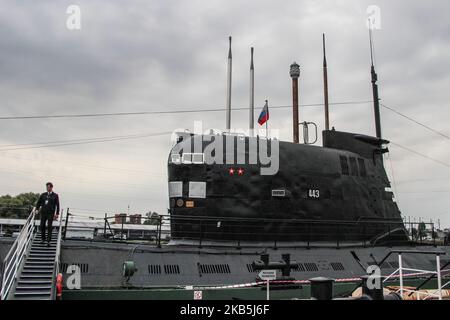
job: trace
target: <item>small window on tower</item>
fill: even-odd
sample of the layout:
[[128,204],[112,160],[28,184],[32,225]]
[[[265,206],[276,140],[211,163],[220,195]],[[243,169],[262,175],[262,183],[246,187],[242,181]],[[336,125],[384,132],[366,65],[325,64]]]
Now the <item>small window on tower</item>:
[[363,177],[367,175],[365,164],[365,163],[364,159],[360,158],[358,158],[359,172],[361,177]]
[[171,155],[171,163],[178,164],[182,163],[181,162],[181,158],[180,154],[174,153],[172,154]]
[[340,161],[342,173],[342,175],[349,175],[349,168],[348,164],[347,157],[343,156],[340,156]]
[[189,181],[189,197],[192,198],[206,198],[206,182],[195,182],[191,181],[190,183]]
[[183,163],[188,164],[192,163],[192,153],[183,153],[182,157],[182,161]]
[[358,176],[358,169],[356,159],[357,158],[351,157],[349,158],[350,162],[351,175],[354,176]]
[[182,181],[170,181],[169,184],[169,197],[173,198],[174,197],[182,197],[183,183]]
[[193,153],[192,156],[192,163],[197,164],[203,164],[204,162],[204,157],[203,153]]

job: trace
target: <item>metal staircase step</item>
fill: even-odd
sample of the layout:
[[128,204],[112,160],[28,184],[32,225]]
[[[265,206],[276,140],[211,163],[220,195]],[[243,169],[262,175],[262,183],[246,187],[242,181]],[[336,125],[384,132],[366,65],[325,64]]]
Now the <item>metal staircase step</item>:
[[38,242],[40,243],[34,243],[31,247],[31,249],[49,248],[55,248],[57,246],[53,246],[50,242],[50,247],[49,246],[48,248],[46,243],[42,243]]
[[55,258],[49,257],[48,258],[44,257],[28,257],[27,261],[32,262],[40,262],[51,261],[55,261]]
[[48,275],[42,274],[43,275],[29,274],[23,274],[20,276],[20,280],[31,279],[37,280],[39,279],[41,280],[46,279],[50,279],[50,281],[53,277],[52,275]]
[[23,285],[27,286],[25,285],[40,284],[52,284],[52,282],[51,278],[47,278],[49,279],[35,280],[23,280],[19,279],[18,284],[18,286]]
[[28,256],[27,261],[48,261],[52,260],[53,262],[54,258],[55,257],[48,257],[36,256],[32,257]]
[[44,250],[51,249],[56,250],[56,245],[49,244],[51,245],[49,246],[46,245],[48,244],[43,244],[45,245],[37,246],[33,246],[31,247],[31,251],[40,250]]
[[25,265],[23,269],[24,270],[35,270],[40,271],[53,270],[54,268],[54,266],[52,265],[41,265],[35,266],[37,265]]
[[37,275],[50,275],[50,277],[53,273],[53,269],[45,270],[33,270],[35,269],[29,270],[31,269],[25,270],[26,269],[22,270],[22,274]]
[[20,292],[33,290],[34,291],[51,291],[52,287],[51,285],[39,285],[35,286],[17,286],[16,289],[16,293]]
[[[45,246],[49,243],[48,242],[47,240],[44,241],[38,240],[34,242],[33,241],[32,246],[37,246],[35,245],[41,246]],[[57,241],[55,241],[51,240],[50,243],[52,245],[56,245],[57,243]]]
[[50,254],[54,254],[56,253],[56,249],[52,249],[48,248],[51,250],[32,250],[31,249],[30,254],[42,254],[46,253]]
[[30,291],[25,291],[15,292],[14,295],[17,296],[28,296],[32,297],[37,296],[41,296],[49,298],[51,293],[51,290],[28,290]]
[[29,257],[44,257],[51,258],[55,257],[55,254],[49,253],[31,253],[30,252]]
[[32,265],[34,266],[45,265],[43,266],[48,265],[53,265],[54,263],[54,261],[53,260],[41,261],[31,261],[27,260],[26,263],[26,265]]

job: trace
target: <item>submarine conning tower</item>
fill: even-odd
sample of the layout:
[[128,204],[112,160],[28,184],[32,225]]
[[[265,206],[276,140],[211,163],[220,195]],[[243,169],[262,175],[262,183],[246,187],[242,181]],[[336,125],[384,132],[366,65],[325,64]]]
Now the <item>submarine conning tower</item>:
[[389,144],[388,140],[366,135],[354,133],[342,132],[334,130],[323,130],[322,135],[323,147],[328,148],[350,151],[368,159],[373,159],[374,164],[383,166],[383,159],[382,155],[388,151],[388,148],[383,146]]
[[[194,134],[184,132],[178,139],[168,159],[169,211],[171,218],[171,237],[177,240],[243,242],[261,243],[269,241],[299,243],[323,242],[361,243],[373,245],[408,241],[408,237],[383,164],[383,154],[387,152],[388,141],[381,138],[380,129],[380,118],[376,115],[377,136],[338,131],[333,128],[322,132],[323,147],[307,143],[298,143],[298,132],[296,124],[298,120],[298,91],[297,78],[300,74],[298,64],[292,64],[298,71],[293,78],[293,142],[277,141],[275,149],[269,143],[266,150],[272,155],[273,150],[278,150],[278,170],[272,175],[261,175],[262,161],[251,162],[246,160],[258,158],[261,145],[277,139],[252,135],[246,136],[230,133],[227,120],[227,133]],[[211,147],[212,143],[224,150],[220,156],[214,153],[219,162],[204,161],[212,158]],[[378,109],[378,92],[374,89],[374,109]],[[326,113],[326,129],[330,118]],[[229,154],[234,161],[228,162]]]

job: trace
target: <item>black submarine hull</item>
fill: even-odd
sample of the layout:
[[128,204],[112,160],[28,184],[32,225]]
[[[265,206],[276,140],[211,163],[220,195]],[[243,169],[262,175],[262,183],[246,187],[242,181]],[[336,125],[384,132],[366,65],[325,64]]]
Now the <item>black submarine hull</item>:
[[[184,135],[172,151],[180,161],[176,162],[169,158],[168,171],[172,239],[199,239],[243,241],[364,241],[381,244],[390,242],[407,241],[400,212],[395,202],[383,164],[382,156],[384,140],[356,134],[333,131],[323,131],[324,147],[278,141],[279,168],[275,175],[261,175],[261,167],[265,166],[260,162],[249,164],[252,152],[249,145],[267,143],[267,139],[233,136],[227,136],[222,140],[231,139],[232,149],[224,151],[224,163],[182,162],[187,149],[195,150],[196,138],[202,143],[201,155],[208,149],[208,142],[223,136],[212,136]],[[193,195],[192,189],[203,182],[203,195]],[[227,152],[233,152],[233,163],[226,163]],[[170,187],[178,183],[178,193],[171,193]],[[245,159],[244,163],[238,163],[238,158]],[[275,152],[270,145],[267,152]],[[239,151],[239,143],[245,147]],[[223,142],[226,150],[228,142]]]

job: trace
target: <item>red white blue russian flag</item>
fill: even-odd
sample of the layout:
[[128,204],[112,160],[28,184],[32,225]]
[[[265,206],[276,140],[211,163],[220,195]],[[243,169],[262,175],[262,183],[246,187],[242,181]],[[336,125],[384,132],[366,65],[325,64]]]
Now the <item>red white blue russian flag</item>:
[[262,125],[267,121],[269,120],[269,114],[268,101],[266,100],[265,104],[259,116],[258,121],[259,124]]

